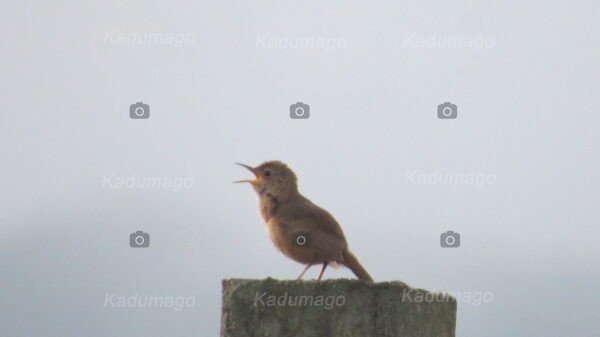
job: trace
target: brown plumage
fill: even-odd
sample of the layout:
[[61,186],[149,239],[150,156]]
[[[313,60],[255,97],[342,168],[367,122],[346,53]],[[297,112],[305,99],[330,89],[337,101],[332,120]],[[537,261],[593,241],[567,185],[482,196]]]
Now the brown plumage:
[[309,267],[316,264],[322,264],[321,272],[318,279],[320,280],[328,264],[337,263],[347,267],[361,280],[371,282],[372,278],[350,251],[343,232],[339,224],[329,212],[313,203],[298,191],[296,175],[288,166],[279,161],[268,161],[256,167],[240,164],[249,170],[255,175],[255,179],[238,181],[250,183],[258,195],[260,213],[267,225],[270,238],[275,245],[283,254],[296,261],[305,264],[305,268],[297,279],[301,278]]

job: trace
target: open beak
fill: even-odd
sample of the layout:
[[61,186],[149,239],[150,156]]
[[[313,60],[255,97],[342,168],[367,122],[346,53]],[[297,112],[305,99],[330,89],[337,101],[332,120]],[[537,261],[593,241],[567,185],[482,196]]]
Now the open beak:
[[256,169],[251,166],[245,164],[239,163],[235,163],[247,169],[252,172],[255,176],[255,179],[249,179],[236,181],[233,183],[255,183],[259,181],[260,177],[258,174]]

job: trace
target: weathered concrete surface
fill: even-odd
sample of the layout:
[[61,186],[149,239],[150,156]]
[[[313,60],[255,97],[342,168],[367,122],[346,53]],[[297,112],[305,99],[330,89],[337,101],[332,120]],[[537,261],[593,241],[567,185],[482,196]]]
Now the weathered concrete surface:
[[272,279],[258,280],[231,279],[223,281],[223,294],[221,332],[221,337],[386,337],[455,337],[456,301],[451,297],[443,294],[412,288],[401,282],[388,282],[369,284],[354,280],[344,279],[317,281],[281,281]]

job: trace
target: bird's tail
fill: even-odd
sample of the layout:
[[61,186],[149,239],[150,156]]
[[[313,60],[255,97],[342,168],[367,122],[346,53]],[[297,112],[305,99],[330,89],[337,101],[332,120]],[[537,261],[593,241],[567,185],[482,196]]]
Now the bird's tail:
[[343,254],[344,262],[343,260],[342,264],[350,269],[357,277],[360,280],[368,282],[373,282],[372,278],[359,262],[357,258],[348,250],[345,250]]

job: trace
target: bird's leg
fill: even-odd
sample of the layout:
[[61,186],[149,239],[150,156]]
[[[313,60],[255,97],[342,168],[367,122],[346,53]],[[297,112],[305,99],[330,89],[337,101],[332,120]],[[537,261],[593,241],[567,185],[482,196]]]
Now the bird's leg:
[[303,279],[302,278],[305,273],[312,265],[313,264],[307,264],[303,271],[301,273],[298,277],[297,280]]
[[319,282],[321,280],[325,270],[328,264],[328,262],[324,262],[320,273],[318,279]]

